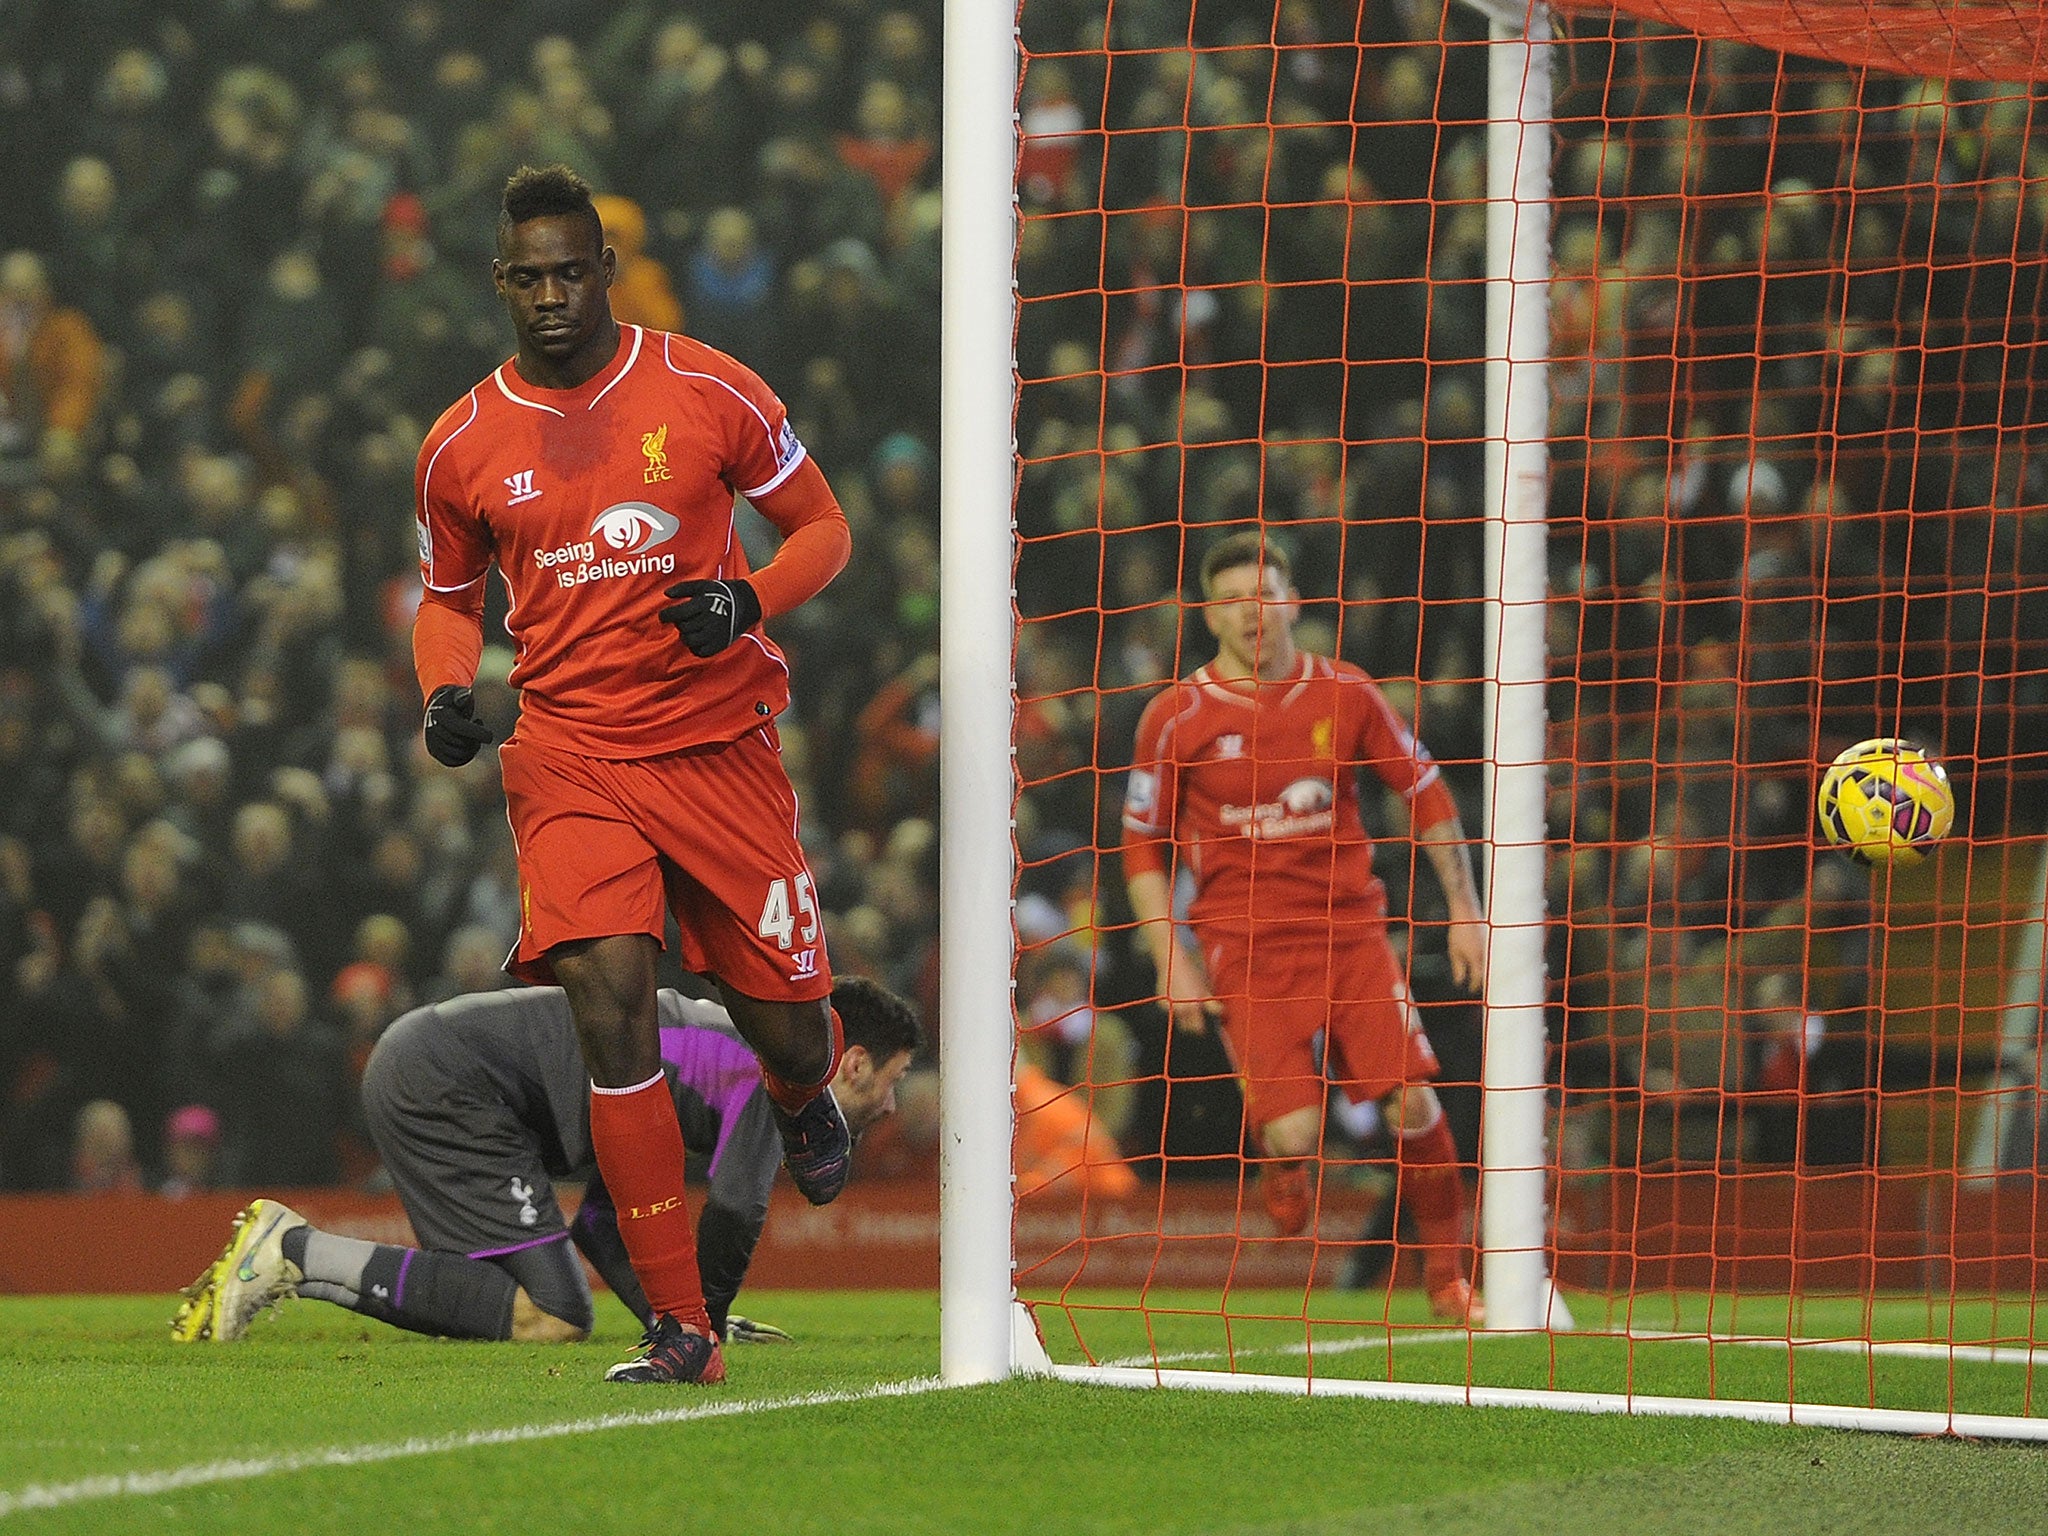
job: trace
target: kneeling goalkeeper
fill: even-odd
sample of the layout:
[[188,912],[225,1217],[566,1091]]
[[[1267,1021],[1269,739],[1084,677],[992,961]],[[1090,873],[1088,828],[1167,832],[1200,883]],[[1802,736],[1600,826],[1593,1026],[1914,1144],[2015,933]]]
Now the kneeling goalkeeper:
[[[571,1343],[589,1336],[594,1304],[577,1249],[644,1324],[652,1317],[619,1235],[616,1210],[596,1173],[590,1135],[588,1080],[565,995],[558,987],[532,987],[466,996],[414,1010],[392,1023],[373,1051],[362,1082],[368,1124],[421,1246],[417,1250],[324,1233],[276,1200],[258,1199],[240,1214],[227,1249],[186,1291],[171,1330],[178,1341],[236,1341],[265,1309],[286,1296],[314,1297],[422,1334],[462,1338]],[[729,1316],[763,1225],[783,1146],[756,1062],[719,1005],[665,990],[658,994],[661,1056],[689,1152],[708,1160],[709,1183],[697,1227],[697,1257],[712,1324],[720,1335],[745,1336],[754,1326]],[[923,1038],[911,1005],[868,979],[846,976],[833,989],[847,1047],[831,1086],[854,1135],[893,1112],[897,1085]],[[590,1180],[573,1224],[564,1220],[552,1180],[584,1177]]]

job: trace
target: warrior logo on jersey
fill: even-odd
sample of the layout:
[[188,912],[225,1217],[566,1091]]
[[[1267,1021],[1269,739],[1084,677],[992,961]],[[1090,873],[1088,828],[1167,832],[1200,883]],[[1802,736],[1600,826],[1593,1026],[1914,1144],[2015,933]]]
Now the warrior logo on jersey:
[[1244,746],[1244,736],[1239,733],[1225,733],[1218,736],[1216,744],[1217,756],[1224,759],[1235,759],[1243,756]]
[[641,450],[649,461],[643,475],[644,482],[651,484],[671,480],[672,474],[668,467],[665,446],[668,427],[666,423],[652,431],[642,435]]

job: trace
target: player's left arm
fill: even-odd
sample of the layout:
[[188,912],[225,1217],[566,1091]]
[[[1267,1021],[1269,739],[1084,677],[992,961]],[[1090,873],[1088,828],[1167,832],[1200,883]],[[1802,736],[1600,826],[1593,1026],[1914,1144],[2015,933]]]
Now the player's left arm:
[[846,516],[817,465],[806,457],[778,487],[752,502],[784,536],[775,557],[752,575],[684,580],[665,589],[671,605],[661,610],[660,619],[675,625],[689,649],[700,657],[715,654],[766,619],[789,611],[822,590],[845,565],[852,545]]
[[777,554],[758,571],[682,580],[664,589],[671,603],[660,611],[660,619],[675,626],[688,649],[699,658],[715,655],[768,618],[788,612],[823,589],[846,564],[851,548],[850,526],[825,477],[796,436],[782,404],[759,378],[735,363],[724,394],[712,396],[726,406],[726,454],[722,474],[783,536]]
[[1362,750],[1380,780],[1401,795],[1408,806],[1415,840],[1432,865],[1446,899],[1449,916],[1447,947],[1454,983],[1473,992],[1484,988],[1489,937],[1461,819],[1440,767],[1378,688],[1361,674],[1352,673],[1365,708],[1361,725]]
[[1454,983],[1472,992],[1483,990],[1487,963],[1488,929],[1478,895],[1469,851],[1460,819],[1454,809],[1448,817],[1416,830],[1416,842],[1431,862],[1446,897],[1450,919],[1447,946]]
[[617,1213],[600,1178],[593,1173],[574,1219],[570,1224],[570,1234],[580,1252],[623,1303],[644,1326],[651,1326],[655,1318],[634,1271],[618,1228]]
[[818,593],[846,566],[852,548],[848,520],[818,465],[807,456],[781,485],[752,504],[781,532],[783,541],[774,557],[750,578],[765,618],[785,614]]
[[756,1088],[738,1111],[731,1132],[724,1139],[713,1168],[697,1228],[698,1263],[706,1302],[713,1326],[723,1334],[765,1222],[772,1185],[782,1157],[781,1142],[764,1089]]

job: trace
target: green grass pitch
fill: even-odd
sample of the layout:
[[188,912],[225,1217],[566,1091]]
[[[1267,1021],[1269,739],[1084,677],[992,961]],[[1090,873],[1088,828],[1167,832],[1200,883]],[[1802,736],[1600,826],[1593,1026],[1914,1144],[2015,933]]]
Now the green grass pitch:
[[[936,1300],[903,1292],[750,1294],[749,1311],[796,1333],[798,1345],[734,1348],[728,1386],[714,1391],[610,1387],[599,1378],[633,1341],[624,1311],[603,1298],[599,1340],[573,1348],[423,1341],[314,1303],[290,1303],[239,1346],[172,1346],[166,1337],[169,1298],[0,1299],[0,1536],[47,1531],[400,1532],[413,1536],[476,1532],[903,1533],[1227,1533],[1231,1536],[1548,1532],[1999,1533],[2048,1532],[2048,1448],[1797,1430],[1741,1423],[1450,1409],[1349,1400],[1117,1390],[1038,1380],[965,1390],[931,1390],[938,1357]],[[1636,1350],[1637,1390],[1682,1389],[1697,1372],[1701,1345]],[[1282,1324],[1254,1324],[1235,1339],[1247,1369],[1300,1371]],[[1160,1341],[1199,1355],[1220,1333],[1188,1297],[1184,1317],[1160,1319]],[[1330,1355],[1352,1374],[1385,1374],[1385,1347]],[[1107,1343],[1143,1330],[1103,1313],[1086,1325]],[[1412,1362],[1395,1346],[1405,1376],[1440,1375],[1444,1353]],[[1529,1374],[1527,1360],[1500,1355],[1503,1379]],[[1583,1368],[1589,1386],[1611,1365]]]

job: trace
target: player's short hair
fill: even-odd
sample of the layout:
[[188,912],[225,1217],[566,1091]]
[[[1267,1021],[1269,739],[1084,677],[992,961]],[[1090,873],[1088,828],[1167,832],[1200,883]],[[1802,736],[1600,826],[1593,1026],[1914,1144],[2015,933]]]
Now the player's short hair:
[[843,975],[835,981],[831,999],[840,1016],[847,1045],[861,1045],[878,1064],[886,1063],[904,1052],[915,1053],[923,1047],[925,1036],[914,1009],[909,1003],[868,977]]
[[537,218],[574,216],[586,221],[599,247],[605,242],[603,228],[589,184],[568,165],[555,164],[537,168],[523,164],[509,177],[504,189],[497,232],[501,251],[513,227]]
[[1291,564],[1285,550],[1261,530],[1253,529],[1228,536],[1210,547],[1203,558],[1200,574],[1203,596],[1212,596],[1216,579],[1224,571],[1246,566],[1260,566],[1274,569],[1290,588],[1293,583]]

